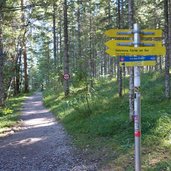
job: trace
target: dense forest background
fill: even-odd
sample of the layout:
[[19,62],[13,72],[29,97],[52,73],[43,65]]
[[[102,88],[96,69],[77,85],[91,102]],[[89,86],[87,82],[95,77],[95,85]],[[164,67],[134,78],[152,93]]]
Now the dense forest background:
[[[60,0],[56,1],[50,0],[46,1],[30,0],[18,0],[14,2],[10,0],[1,1],[0,14],[0,33],[1,31],[0,48],[1,53],[0,60],[0,105],[3,105],[6,98],[12,95],[16,95],[21,92],[27,92],[30,90],[40,88],[52,88],[55,90],[64,85],[64,90],[66,97],[70,92],[70,86],[77,87],[81,84],[83,84],[91,89],[95,78],[104,77],[117,77],[119,86],[118,94],[122,97],[122,86],[123,88],[122,78],[132,73],[132,69],[119,67],[117,58],[109,57],[105,52],[106,48],[103,44],[108,40],[103,33],[110,28],[132,28],[134,22],[138,22],[143,30],[144,28],[163,29],[163,41],[167,47],[167,53],[166,57],[158,57],[158,61],[156,67],[144,67],[142,71],[156,70],[165,71],[166,75],[165,86],[165,95],[168,99],[170,95],[169,75],[170,59],[170,30],[171,25],[170,2],[169,0],[162,1],[162,0],[147,1],[116,0],[118,1],[106,0],[91,1],[85,0],[72,0],[64,1]],[[63,79],[63,73],[67,73],[71,76],[69,80]]]

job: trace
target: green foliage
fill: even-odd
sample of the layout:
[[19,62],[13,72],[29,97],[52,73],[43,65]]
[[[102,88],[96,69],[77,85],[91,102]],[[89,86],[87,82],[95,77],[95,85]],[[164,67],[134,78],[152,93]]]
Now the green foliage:
[[8,108],[3,108],[5,109],[1,110],[0,115],[2,116],[10,114],[12,114],[13,110],[12,110]]
[[[64,99],[63,94],[52,95],[49,91],[45,96],[44,101],[47,106],[51,108],[54,113],[59,117],[69,133],[74,137],[74,142],[78,145],[83,148],[89,147],[89,153],[93,153],[96,154],[112,165],[117,168],[130,170],[134,168],[133,153],[134,140],[133,131],[133,123],[129,123],[128,94],[124,94],[123,98],[119,98],[117,94],[117,88],[115,79],[110,81],[105,78],[101,78],[95,81],[94,89],[88,94],[86,87],[74,88],[70,97]],[[158,170],[166,170],[170,167],[171,153],[167,150],[171,148],[171,113],[170,100],[163,99],[163,77],[157,73],[142,74],[142,85],[141,89],[142,93],[142,154],[143,161],[142,165],[145,170],[155,169]],[[126,86],[128,86],[128,80],[125,80]],[[87,105],[86,98],[89,100]],[[115,154],[115,158],[111,157]],[[165,160],[167,157],[167,163]]]
[[21,96],[11,98],[6,101],[5,106],[6,107],[0,108],[0,133],[2,128],[10,127],[15,124],[16,124],[16,123],[18,119],[19,113],[21,106],[22,102],[24,101],[25,97],[24,95],[19,95]]
[[87,85],[88,75],[87,73],[79,70],[75,70],[74,72],[73,70],[72,84],[74,87],[86,86]]

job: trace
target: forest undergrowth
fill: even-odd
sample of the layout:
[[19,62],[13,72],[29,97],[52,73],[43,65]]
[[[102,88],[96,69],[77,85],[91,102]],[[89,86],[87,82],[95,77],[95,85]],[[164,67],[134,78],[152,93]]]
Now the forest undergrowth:
[[[134,170],[134,144],[133,123],[129,121],[128,86],[128,78],[124,79],[124,92],[123,97],[119,98],[117,92],[118,88],[116,79],[100,78],[94,82],[94,87],[88,90],[86,86],[73,87],[71,90],[71,95],[65,98],[59,87],[54,94],[53,88],[44,91],[44,102],[47,107],[51,109],[51,110],[63,124],[66,129],[73,138],[75,145],[82,149],[85,153],[88,159],[99,163],[99,169],[104,170],[113,168],[116,170]],[[141,76],[141,95],[142,133],[142,169],[151,171],[152,170],[156,171],[163,170],[170,170],[171,166],[171,99],[164,99],[164,74],[154,73],[143,73]]]
[[21,94],[15,97],[11,97],[8,99],[6,101],[3,107],[0,107],[0,133],[2,133],[7,130],[11,128],[11,127],[16,125],[19,120],[20,111],[21,111],[22,104],[26,98],[26,96],[29,94],[25,95],[27,94]]

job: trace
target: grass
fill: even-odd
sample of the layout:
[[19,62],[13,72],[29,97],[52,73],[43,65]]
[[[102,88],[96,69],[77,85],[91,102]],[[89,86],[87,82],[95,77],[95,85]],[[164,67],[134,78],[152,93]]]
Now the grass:
[[[56,94],[52,91],[45,91],[44,96],[44,102],[60,120],[64,125],[66,129],[73,137],[73,141],[78,147],[82,148],[89,160],[97,161],[100,163],[99,170],[109,170],[113,168],[116,170],[123,170],[130,171],[134,170],[134,147],[133,124],[129,122],[128,91],[128,78],[125,79],[126,92],[122,98],[119,98],[117,94],[118,87],[117,86],[116,80],[110,80],[103,78],[96,80],[94,88],[91,92],[87,93],[86,88],[84,87],[72,89],[71,97],[64,98],[63,93],[57,92]],[[171,99],[164,99],[164,75],[160,73],[145,73],[141,75],[141,95],[142,121],[142,169],[148,171],[169,170],[171,166]]]
[[16,124],[18,120],[18,116],[19,116],[22,103],[25,100],[26,96],[24,95],[19,95],[21,96],[13,97],[11,98],[6,101],[5,106],[0,108],[0,133],[4,131],[4,129],[11,127]]

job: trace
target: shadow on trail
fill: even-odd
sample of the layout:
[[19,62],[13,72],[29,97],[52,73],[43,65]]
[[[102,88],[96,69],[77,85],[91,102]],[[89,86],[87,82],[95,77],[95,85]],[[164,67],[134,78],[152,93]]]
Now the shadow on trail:
[[[72,146],[71,141],[69,137],[66,133],[63,127],[55,120],[53,116],[48,110],[43,107],[41,93],[36,93],[36,94],[28,98],[24,104],[23,107],[21,119],[22,119],[22,125],[20,131],[16,132],[12,135],[0,139],[0,170],[7,171],[18,171],[22,170],[27,171],[46,171],[50,170],[61,171],[74,170],[72,171],[81,170],[85,169],[83,168],[81,157],[77,150]],[[96,170],[90,168],[89,170]]]

